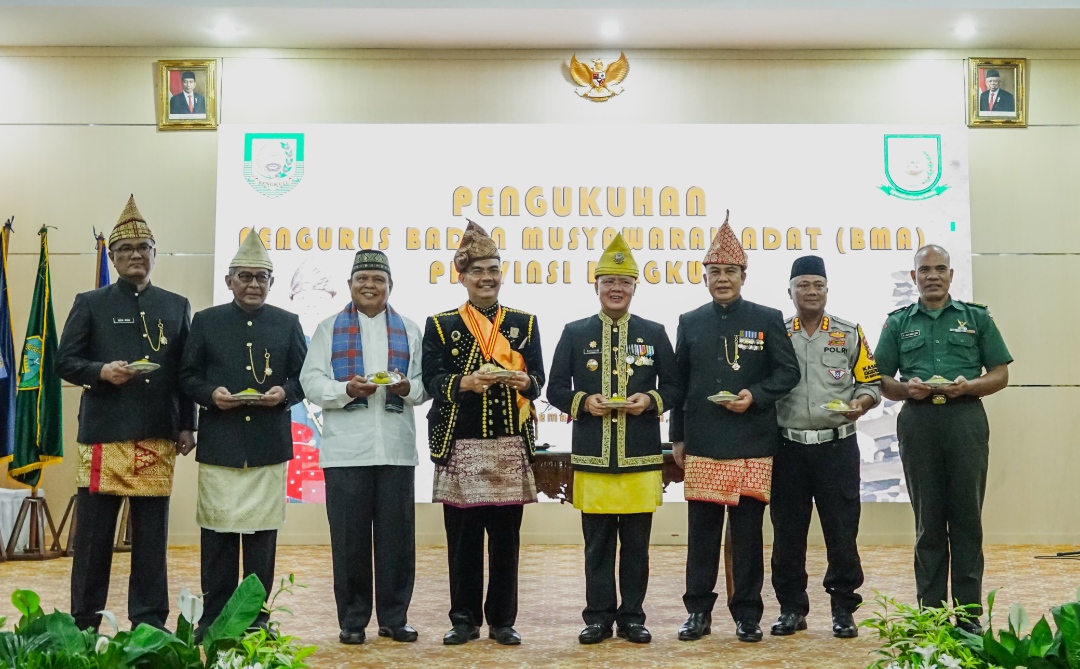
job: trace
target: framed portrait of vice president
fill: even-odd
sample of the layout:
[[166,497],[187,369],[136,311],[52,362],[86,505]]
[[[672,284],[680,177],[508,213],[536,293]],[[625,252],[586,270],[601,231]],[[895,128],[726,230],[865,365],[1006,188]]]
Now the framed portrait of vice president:
[[193,129],[215,129],[218,123],[216,68],[216,59],[204,60],[168,60],[158,61],[158,127],[162,130]]
[[968,60],[968,126],[1025,127],[1027,110],[1026,59],[981,59],[973,58]]

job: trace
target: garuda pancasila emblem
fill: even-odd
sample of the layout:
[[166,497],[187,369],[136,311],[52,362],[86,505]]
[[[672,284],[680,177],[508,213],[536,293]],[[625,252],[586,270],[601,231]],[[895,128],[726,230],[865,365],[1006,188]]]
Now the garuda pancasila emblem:
[[576,54],[572,56],[569,67],[571,77],[576,84],[582,88],[577,91],[579,96],[594,102],[604,102],[622,93],[623,89],[618,86],[625,78],[629,71],[629,64],[624,53],[620,53],[619,58],[605,67],[601,59],[593,59],[591,68],[576,59]]

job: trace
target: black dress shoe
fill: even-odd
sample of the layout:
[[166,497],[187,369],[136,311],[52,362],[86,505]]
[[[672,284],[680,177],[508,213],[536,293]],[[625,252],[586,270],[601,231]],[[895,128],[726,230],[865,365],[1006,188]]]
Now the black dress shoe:
[[645,644],[650,643],[652,639],[651,634],[643,624],[635,623],[619,626],[617,632],[618,637],[625,639],[632,643]]
[[443,641],[444,645],[461,645],[479,638],[479,627],[467,624],[456,624],[448,632],[444,634]]
[[597,644],[604,640],[612,637],[612,631],[610,627],[598,624],[589,624],[579,633],[578,642],[586,645]]
[[388,637],[398,642],[414,642],[418,639],[418,634],[416,630],[407,624],[400,627],[379,627],[378,634],[381,637]]
[[745,642],[759,642],[763,636],[762,631],[758,623],[749,621],[738,621],[736,628],[736,635],[739,640]]
[[979,636],[983,636],[983,630],[979,621],[975,619],[962,619],[957,621],[956,628],[960,629],[973,635]]
[[805,616],[796,613],[789,612],[781,614],[776,622],[771,627],[770,635],[779,636],[791,636],[797,631],[807,630],[807,626]]
[[365,643],[366,638],[366,634],[363,630],[351,632],[342,630],[339,634],[339,642],[343,644],[352,645],[360,645]]
[[858,629],[854,621],[851,613],[846,611],[834,612],[832,619],[833,622],[832,629],[834,637],[839,638],[854,638],[858,636]]
[[521,635],[512,627],[489,627],[489,638],[494,640],[501,645],[519,645],[521,642]]
[[707,635],[711,633],[711,613],[691,613],[680,628],[678,635],[679,640],[687,641],[700,639],[703,635]]

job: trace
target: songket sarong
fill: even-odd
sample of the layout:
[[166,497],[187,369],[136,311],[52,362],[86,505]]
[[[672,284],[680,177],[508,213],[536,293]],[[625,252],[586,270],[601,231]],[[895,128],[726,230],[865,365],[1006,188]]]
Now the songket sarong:
[[449,460],[446,465],[436,465],[434,474],[433,501],[460,507],[495,505],[516,505],[536,502],[537,496],[534,475],[521,437],[513,436],[493,439],[458,439],[453,444]]
[[168,439],[147,439],[95,444],[78,444],[79,464],[76,481],[78,487],[86,487],[92,493],[132,497],[143,496],[167,496],[171,495],[176,452],[175,442]]
[[751,497],[766,503],[770,502],[772,475],[772,457],[726,460],[716,460],[703,457],[687,455],[684,460],[684,496],[687,501],[702,501],[737,506],[741,496]]

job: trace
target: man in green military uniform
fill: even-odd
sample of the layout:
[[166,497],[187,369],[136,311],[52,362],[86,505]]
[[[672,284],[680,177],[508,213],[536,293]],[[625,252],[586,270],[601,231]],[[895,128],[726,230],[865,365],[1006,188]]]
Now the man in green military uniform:
[[947,250],[930,244],[918,250],[911,275],[920,292],[919,302],[889,314],[874,354],[882,377],[882,394],[889,399],[906,402],[897,420],[900,453],[916,519],[915,571],[918,600],[925,606],[939,606],[948,601],[947,590],[951,566],[952,601],[960,605],[973,605],[972,616],[958,621],[958,626],[975,634],[981,633],[979,622],[983,566],[981,514],[988,465],[989,427],[980,398],[1001,390],[1008,384],[1008,364],[1013,360],[988,310],[984,305],[953,300],[948,292],[953,275]]
[[[586,606],[582,614],[587,627],[578,636],[582,644],[596,644],[612,636],[612,623],[618,623],[618,636],[634,643],[650,643],[643,607],[649,572],[649,543],[653,513],[662,500],[662,455],[659,416],[683,398],[675,374],[675,354],[663,325],[629,313],[639,269],[623,236],[617,233],[596,266],[596,290],[602,306],[601,313],[567,324],[556,349],[549,379],[548,401],[574,419],[571,463],[574,470],[573,503],[582,513],[582,527],[585,540]],[[622,604],[618,604],[615,573],[616,547],[621,543],[619,576]]]

